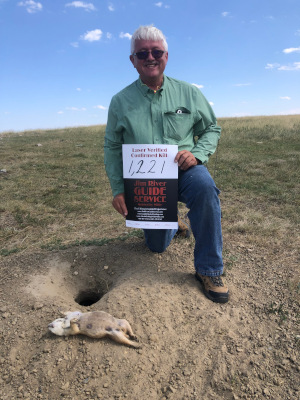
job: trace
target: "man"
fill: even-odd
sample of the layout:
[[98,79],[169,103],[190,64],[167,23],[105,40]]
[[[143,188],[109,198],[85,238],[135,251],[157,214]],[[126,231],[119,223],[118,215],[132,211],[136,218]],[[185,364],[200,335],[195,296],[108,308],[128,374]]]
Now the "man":
[[[221,277],[223,272],[222,251],[221,214],[218,195],[219,191],[204,164],[215,151],[220,135],[221,128],[216,125],[216,118],[209,104],[200,91],[193,85],[167,77],[164,72],[168,59],[168,45],[162,32],[153,26],[142,26],[132,35],[130,61],[139,74],[139,79],[114,96],[110,103],[105,139],[105,164],[113,194],[113,206],[122,216],[126,217],[127,209],[125,201],[122,166],[122,144],[177,144],[179,151],[175,158],[179,168],[178,187],[178,199],[186,204],[189,209],[188,216],[195,239],[194,260],[196,275],[202,286],[204,293],[210,300],[221,303],[228,302],[229,292]],[[155,229],[146,229],[144,232],[146,245],[152,252],[162,252],[167,248],[177,230]]]

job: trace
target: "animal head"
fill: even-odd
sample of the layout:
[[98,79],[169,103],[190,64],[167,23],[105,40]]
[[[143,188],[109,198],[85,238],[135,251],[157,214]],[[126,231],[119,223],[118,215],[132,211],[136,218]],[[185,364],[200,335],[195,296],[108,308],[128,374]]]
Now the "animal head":
[[80,317],[82,313],[80,311],[76,311],[74,312],[69,312],[65,313],[65,317],[63,318],[59,318],[55,320],[48,325],[48,329],[53,333],[59,336],[65,336],[70,334],[70,321],[75,318],[79,318]]

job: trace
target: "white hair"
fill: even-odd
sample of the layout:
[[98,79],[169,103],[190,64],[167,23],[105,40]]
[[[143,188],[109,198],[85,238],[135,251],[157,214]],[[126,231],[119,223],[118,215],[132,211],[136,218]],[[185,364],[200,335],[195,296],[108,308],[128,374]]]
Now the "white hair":
[[160,30],[152,25],[147,25],[149,26],[140,26],[133,34],[131,40],[131,54],[133,54],[135,49],[135,41],[138,40],[147,40],[158,41],[162,41],[165,51],[168,51],[168,45],[165,37],[161,30]]

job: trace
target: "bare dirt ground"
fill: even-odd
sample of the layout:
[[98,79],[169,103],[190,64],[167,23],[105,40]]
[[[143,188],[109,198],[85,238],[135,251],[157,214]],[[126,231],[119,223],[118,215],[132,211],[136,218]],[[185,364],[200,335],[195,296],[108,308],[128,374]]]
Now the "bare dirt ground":
[[[271,246],[268,250],[249,248],[241,235],[224,236],[227,267],[226,277],[231,293],[230,303],[224,305],[214,304],[203,295],[194,276],[192,239],[175,239],[163,255],[154,254],[147,250],[142,239],[136,238],[110,243],[101,247],[74,247],[62,251],[12,255],[1,260],[0,299],[1,336],[0,349],[0,399],[43,399],[47,400],[66,399],[128,399],[132,400],[161,399],[221,399],[299,399],[299,332],[296,327],[299,314],[299,291],[296,274],[296,254],[290,250]],[[47,325],[65,310],[102,310],[129,321],[142,346],[141,349],[133,349],[106,339],[96,340],[84,336],[58,337],[48,332]],[[89,306],[77,304],[91,299],[97,293],[100,300]]]

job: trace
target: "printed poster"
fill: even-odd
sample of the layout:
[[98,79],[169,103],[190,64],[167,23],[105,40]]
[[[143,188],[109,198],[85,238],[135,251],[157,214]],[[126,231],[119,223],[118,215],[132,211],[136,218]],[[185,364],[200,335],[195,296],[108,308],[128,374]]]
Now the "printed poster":
[[126,222],[127,227],[146,229],[178,229],[177,207],[178,195],[178,165],[174,161],[176,155],[178,151],[178,145],[139,145],[122,145],[123,159],[123,174],[125,190],[125,199],[128,211]]

